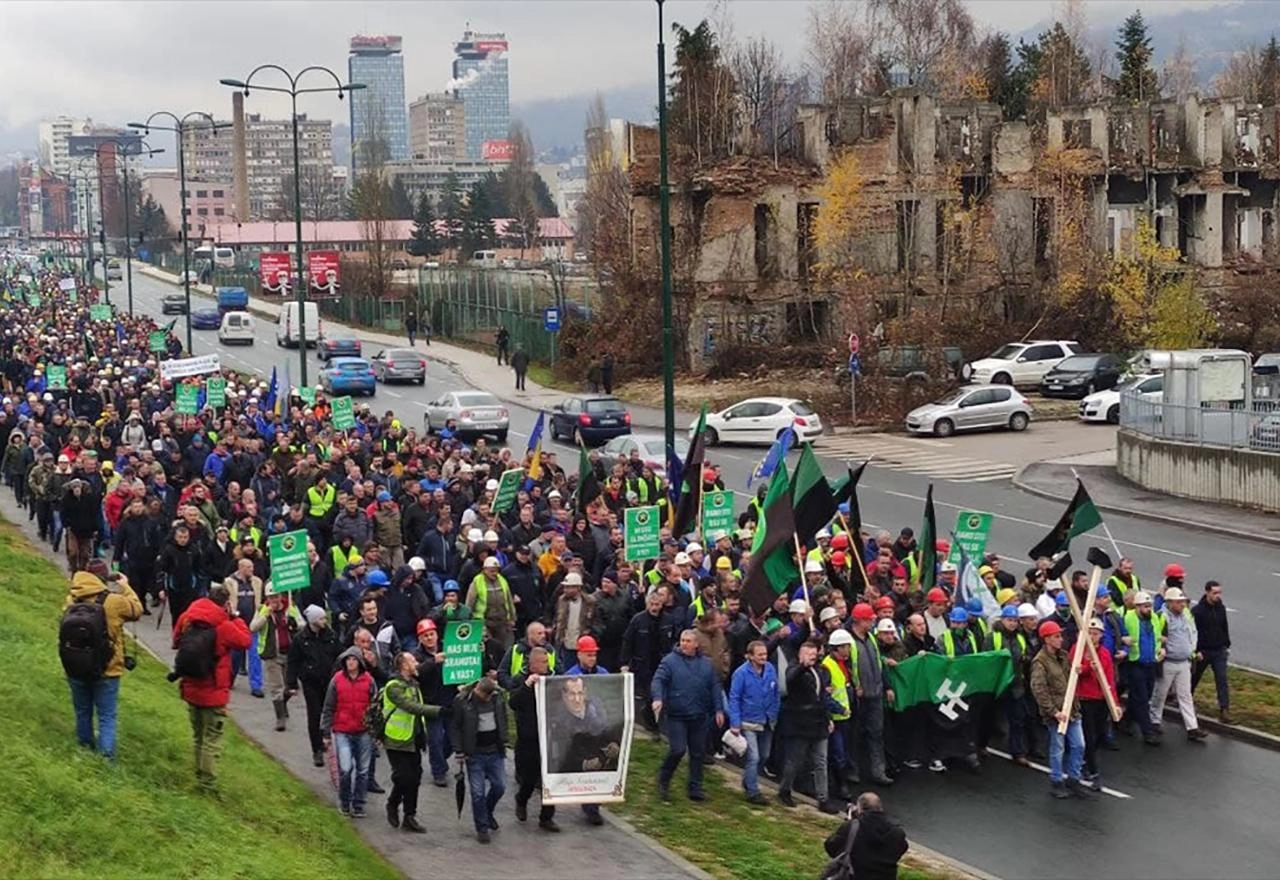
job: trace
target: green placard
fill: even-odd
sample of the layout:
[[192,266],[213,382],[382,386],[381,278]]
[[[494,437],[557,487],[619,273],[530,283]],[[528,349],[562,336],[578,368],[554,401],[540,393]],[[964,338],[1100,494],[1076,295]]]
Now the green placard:
[[316,402],[317,390],[316,386],[301,386],[297,388],[297,395],[303,402],[309,406],[314,406]]
[[660,552],[660,537],[661,517],[657,505],[624,509],[624,539],[626,560],[634,562],[657,557]]
[[67,291],[67,298],[70,303],[76,303],[78,300],[78,293],[76,288],[73,287]]
[[38,293],[32,292],[27,293],[27,303],[33,308],[39,308],[42,304],[41,296]]
[[176,387],[176,402],[175,409],[178,414],[193,415],[197,414],[199,407],[198,401],[199,389],[197,385],[181,384]]
[[67,378],[66,367],[63,365],[52,364],[47,367],[46,376],[46,385],[49,390],[67,390]]
[[505,471],[501,475],[493,504],[493,511],[498,514],[502,514],[509,510],[515,500],[524,476],[524,471],[518,468]]
[[721,531],[728,533],[732,531],[734,527],[733,492],[729,491],[704,492],[702,499],[702,512],[701,533],[704,543],[709,543],[711,535]]
[[110,321],[112,318],[112,307],[107,304],[94,304],[89,307],[90,319],[94,321]]
[[947,560],[958,566],[960,562],[960,547],[963,546],[964,550],[976,565],[980,565],[986,548],[993,519],[993,514],[985,512],[962,510],[958,512],[954,533],[955,539],[952,544]]
[[152,352],[163,352],[167,350],[166,335],[165,331],[153,331],[149,333],[149,350]]
[[309,587],[311,582],[310,564],[307,548],[307,533],[305,529],[268,536],[268,551],[271,573],[269,594],[295,591]]
[[227,384],[224,378],[215,376],[206,380],[206,403],[211,406],[218,408],[224,407],[226,403],[225,393]]
[[352,399],[349,395],[332,399],[332,419],[333,427],[338,430],[347,430],[355,427],[355,419]]
[[446,622],[443,644],[444,662],[442,670],[442,684],[447,685],[468,685],[483,677],[483,639],[484,629],[483,622],[478,620],[464,620]]

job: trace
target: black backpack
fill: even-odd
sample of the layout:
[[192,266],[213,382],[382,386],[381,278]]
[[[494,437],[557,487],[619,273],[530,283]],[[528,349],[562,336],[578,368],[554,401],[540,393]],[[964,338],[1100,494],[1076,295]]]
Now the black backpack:
[[174,674],[181,677],[200,679],[210,678],[214,675],[217,659],[217,645],[216,628],[205,621],[191,620],[184,628],[179,636],[174,662]]
[[103,603],[108,595],[106,591],[101,591],[92,602],[77,600],[65,611],[60,624],[59,637],[59,655],[67,676],[72,679],[88,681],[94,681],[102,678],[113,656],[114,646],[110,637]]

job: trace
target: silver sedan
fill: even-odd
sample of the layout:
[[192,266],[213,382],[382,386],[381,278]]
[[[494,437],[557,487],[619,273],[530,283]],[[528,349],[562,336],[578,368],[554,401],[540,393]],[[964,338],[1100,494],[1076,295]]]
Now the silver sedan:
[[425,357],[414,349],[383,349],[369,359],[377,378],[384,383],[399,382],[413,382],[421,386],[425,383],[427,364]]
[[446,392],[427,404],[424,419],[424,429],[428,432],[437,432],[444,428],[450,419],[454,422],[453,434],[464,437],[495,436],[498,442],[505,442],[509,429],[509,412],[496,397],[486,392],[466,390]]
[[1034,416],[1031,405],[1018,391],[1007,385],[979,385],[963,387],[936,402],[919,407],[909,413],[906,418],[906,427],[909,432],[931,434],[941,437],[949,436],[957,431],[984,429],[1008,428],[1014,431],[1023,431]]

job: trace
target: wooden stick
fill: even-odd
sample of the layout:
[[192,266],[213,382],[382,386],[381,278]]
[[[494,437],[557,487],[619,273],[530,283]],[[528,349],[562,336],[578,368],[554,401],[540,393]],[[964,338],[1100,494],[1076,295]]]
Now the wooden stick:
[[801,577],[800,581],[807,612],[807,618],[811,635],[815,635],[811,601],[807,585],[807,579],[804,570],[805,561],[803,551],[798,539],[798,535],[793,533],[793,540],[799,569]]
[[[1112,715],[1114,721],[1118,722],[1122,716],[1123,712],[1116,701],[1109,684],[1103,680],[1104,675],[1097,651],[1091,640],[1087,637],[1089,630],[1088,622],[1083,619],[1083,615],[1077,599],[1069,586],[1066,576],[1060,579],[1067,594],[1073,616],[1076,620],[1082,634],[1086,636],[1086,647],[1096,675],[1102,683],[1103,687],[1104,698]],[[1113,671],[1117,661],[1113,658]]]
[[[1066,720],[1058,722],[1058,733],[1065,734],[1068,728],[1070,717],[1070,712],[1074,699],[1078,683],[1079,671],[1085,648],[1084,642],[1088,639],[1087,630],[1080,634],[1081,638],[1077,639],[1063,705],[1062,712],[1068,716]],[[1089,592],[1083,614],[1086,623],[1092,616],[1096,590],[1102,575],[1102,567],[1094,566],[1090,582]]]
[[866,573],[862,555],[863,547],[860,534],[855,535],[851,530],[844,514],[839,512],[837,515],[845,531],[850,537],[850,544],[849,553],[854,561],[854,566],[859,571],[864,593],[869,586],[869,580]]

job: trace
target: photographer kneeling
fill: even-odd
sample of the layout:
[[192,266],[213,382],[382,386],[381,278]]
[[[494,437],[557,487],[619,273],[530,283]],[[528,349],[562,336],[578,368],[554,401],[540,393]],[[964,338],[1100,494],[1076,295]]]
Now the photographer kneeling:
[[823,870],[820,880],[895,880],[899,861],[908,848],[904,831],[884,814],[881,801],[877,793],[865,792],[850,806],[847,820],[825,840],[824,847],[831,860]]

